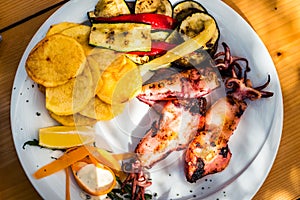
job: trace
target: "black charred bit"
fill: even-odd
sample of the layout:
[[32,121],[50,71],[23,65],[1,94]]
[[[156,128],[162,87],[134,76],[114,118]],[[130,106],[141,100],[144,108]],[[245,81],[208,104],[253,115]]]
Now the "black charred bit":
[[222,158],[227,158],[227,156],[229,151],[228,144],[226,147],[222,147],[220,150],[220,153],[218,153],[224,157]]
[[205,172],[204,167],[205,164],[204,163],[202,159],[200,158],[198,158],[197,161],[196,168],[197,168],[194,173],[191,177],[191,178],[187,180],[187,181],[191,183],[195,183],[198,180],[203,177],[203,173]]

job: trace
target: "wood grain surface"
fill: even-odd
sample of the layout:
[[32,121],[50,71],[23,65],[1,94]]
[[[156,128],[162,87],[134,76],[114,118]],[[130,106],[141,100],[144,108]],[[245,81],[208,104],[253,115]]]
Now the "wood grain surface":
[[235,5],[251,25],[260,37],[268,49],[277,70],[282,89],[284,105],[284,124],[281,142],[277,157],[269,175],[263,185],[254,198],[256,200],[264,199],[277,200],[287,200],[300,198],[300,157],[293,154],[294,149],[300,149],[300,120],[299,116],[300,112],[300,50],[300,3],[293,0],[277,0],[279,1],[266,0],[240,1],[234,0]]
[[[299,154],[300,144],[300,61],[300,5],[299,0],[226,0],[224,1],[239,13],[243,18],[247,20],[260,37],[268,49],[276,67],[281,82],[284,105],[284,124],[282,137],[277,157],[271,170],[266,180],[253,199],[258,200],[264,199],[271,200],[295,200],[300,198],[300,158]],[[0,44],[0,137],[0,200],[15,199],[25,199],[23,200],[41,199],[38,194],[28,180],[20,164],[14,147],[10,125],[10,100],[13,81],[17,67],[23,53],[31,38],[41,25],[60,5],[61,0],[49,0],[45,1],[23,0],[18,1],[6,0],[0,1],[0,29],[3,40]]]
[[1,30],[11,25],[35,16],[35,15],[39,15],[43,11],[51,10],[52,7],[54,7],[59,4],[65,2],[64,0],[52,0],[42,1],[28,0],[26,1],[22,0],[18,1],[14,0],[4,0],[0,1],[1,14],[0,23],[0,30]]

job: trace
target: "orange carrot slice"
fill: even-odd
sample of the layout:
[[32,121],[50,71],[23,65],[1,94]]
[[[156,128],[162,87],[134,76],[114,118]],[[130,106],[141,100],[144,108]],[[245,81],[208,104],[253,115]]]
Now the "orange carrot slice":
[[56,160],[44,166],[35,172],[33,175],[34,178],[39,179],[53,174],[68,167],[74,163],[84,158],[90,154],[90,153],[86,146],[79,146],[81,147],[73,148],[65,152],[65,154],[64,154]]
[[69,172],[69,168],[67,168],[69,167],[65,168],[66,180],[66,189],[65,194],[66,192],[65,197],[66,198],[64,199],[69,200],[71,199],[70,194],[70,179]]

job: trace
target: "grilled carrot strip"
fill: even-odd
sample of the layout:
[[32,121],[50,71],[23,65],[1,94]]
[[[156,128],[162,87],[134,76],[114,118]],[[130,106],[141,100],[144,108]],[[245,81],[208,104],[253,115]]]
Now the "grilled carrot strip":
[[34,178],[39,179],[53,174],[68,167],[74,163],[84,158],[89,155],[89,150],[85,147],[87,146],[80,146],[80,147],[72,149],[71,149],[68,151],[63,155],[56,160],[44,166],[35,172],[33,175]]
[[65,154],[60,157],[56,160],[55,160],[39,169],[33,174],[33,178],[40,179],[53,174],[61,170],[63,170],[67,168],[73,164],[79,161],[83,160],[87,157],[95,163],[100,163],[112,169],[117,175],[122,176],[120,162],[119,164],[119,160],[122,160],[132,158],[136,155],[131,153],[119,154],[112,154],[105,150],[97,148],[98,147],[88,146],[79,146],[81,147],[77,147],[69,149],[65,152]]
[[66,191],[65,198],[66,200],[70,200],[71,199],[70,194],[70,179],[69,172],[69,168],[67,168],[69,167],[65,168],[66,180],[66,189],[65,193]]

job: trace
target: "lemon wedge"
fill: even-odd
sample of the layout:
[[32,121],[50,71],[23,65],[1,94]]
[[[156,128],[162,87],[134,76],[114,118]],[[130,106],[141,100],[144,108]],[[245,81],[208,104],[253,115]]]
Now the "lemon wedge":
[[93,143],[95,140],[95,133],[93,128],[88,126],[69,127],[67,126],[51,126],[53,127],[48,127],[39,129],[39,145],[44,147],[56,149],[66,149],[72,147],[88,144]]

